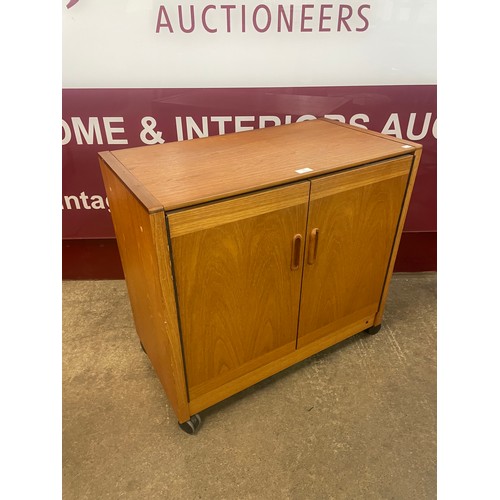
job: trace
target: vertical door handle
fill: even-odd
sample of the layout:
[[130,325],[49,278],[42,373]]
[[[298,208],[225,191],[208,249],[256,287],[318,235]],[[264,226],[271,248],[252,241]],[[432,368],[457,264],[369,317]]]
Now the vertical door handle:
[[308,264],[312,265],[315,262],[317,254],[319,234],[319,230],[318,228],[314,228],[311,232],[309,237],[308,254]]
[[302,236],[301,234],[297,234],[293,237],[292,244],[291,270],[296,270],[299,268],[300,264],[300,258],[302,242]]

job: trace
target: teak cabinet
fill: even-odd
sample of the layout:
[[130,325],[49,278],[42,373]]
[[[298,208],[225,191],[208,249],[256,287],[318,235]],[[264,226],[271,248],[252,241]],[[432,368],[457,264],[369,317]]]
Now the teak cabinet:
[[183,429],[194,433],[200,421],[196,413],[315,353],[365,329],[374,334],[380,327],[388,288],[421,153],[421,145],[324,119],[182,142],[102,152],[99,156],[137,331]]

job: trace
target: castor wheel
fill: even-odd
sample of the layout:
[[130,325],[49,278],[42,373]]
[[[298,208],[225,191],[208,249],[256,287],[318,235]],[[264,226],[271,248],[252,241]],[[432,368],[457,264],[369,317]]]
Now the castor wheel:
[[380,330],[382,325],[380,324],[378,325],[374,325],[371,327],[365,330],[367,333],[372,335],[377,334]]
[[197,431],[199,428],[201,424],[201,417],[197,414],[195,414],[187,421],[183,423],[178,423],[179,427],[185,432],[189,434],[194,435]]
[[146,355],[147,353],[141,340],[140,345],[142,350]]

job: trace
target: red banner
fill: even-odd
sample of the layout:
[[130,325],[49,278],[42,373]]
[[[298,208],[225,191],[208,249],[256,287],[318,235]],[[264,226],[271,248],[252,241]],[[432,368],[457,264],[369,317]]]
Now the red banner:
[[62,133],[63,151],[63,186],[62,201],[64,238],[107,238],[115,237],[97,159],[97,151],[120,149],[241,131],[296,122],[325,116],[384,133],[422,143],[424,150],[404,231],[421,231],[432,232],[436,230],[436,85],[399,85],[393,86],[245,88],[201,89],[64,89]]

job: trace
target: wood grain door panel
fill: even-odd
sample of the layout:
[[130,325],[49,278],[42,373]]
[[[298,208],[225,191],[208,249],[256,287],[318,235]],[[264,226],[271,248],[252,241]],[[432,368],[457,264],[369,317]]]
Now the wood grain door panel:
[[[298,340],[299,348],[338,328],[363,320],[367,326],[371,326],[378,308],[411,166],[411,155],[312,180],[308,223],[307,254],[313,256],[306,260],[303,277]],[[315,245],[314,252],[309,252],[311,243]],[[317,231],[317,236],[312,238],[312,231]]]
[[302,182],[293,185],[168,214],[183,347],[189,396],[193,399],[243,374],[295,350],[304,246],[300,250],[300,266],[296,271],[291,268],[293,237],[305,233],[310,182]]

